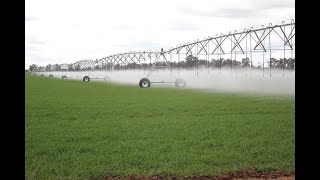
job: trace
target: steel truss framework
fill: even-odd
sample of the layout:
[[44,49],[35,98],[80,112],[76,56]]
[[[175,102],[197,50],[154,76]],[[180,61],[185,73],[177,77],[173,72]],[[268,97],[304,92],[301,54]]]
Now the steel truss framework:
[[[197,40],[193,42],[182,44],[164,51],[135,51],[116,54],[94,60],[84,60],[78,61],[69,65],[69,69],[77,70],[78,69],[91,69],[95,67],[106,70],[113,70],[115,66],[121,66],[125,67],[129,64],[142,64],[149,65],[150,71],[151,72],[155,64],[157,64],[160,58],[159,57],[163,55],[166,62],[168,62],[166,56],[170,55],[170,62],[172,62],[172,55],[178,55],[179,60],[180,62],[180,55],[192,55],[197,57],[204,54],[208,63],[210,59],[210,55],[212,55],[218,59],[221,59],[221,55],[228,55],[232,61],[236,59],[237,54],[245,55],[245,57],[249,57],[252,65],[252,53],[263,53],[263,57],[268,51],[271,59],[272,54],[271,53],[275,51],[284,51],[283,57],[284,59],[286,54],[285,52],[289,50],[293,51],[295,46],[294,36],[295,38],[295,23],[292,18],[291,23],[286,23],[283,21],[281,25],[273,25],[270,23],[268,27],[261,26],[261,28],[255,29],[252,27],[239,32],[235,31],[228,34],[221,34],[214,37],[208,37],[202,40]],[[279,46],[275,46],[276,43]]]
[[[159,56],[159,53],[156,51],[132,51],[134,52],[129,52],[116,54],[101,58],[102,59],[90,60],[84,60],[78,61],[69,65],[70,69],[90,69],[98,66],[98,67],[106,69],[112,69],[116,65],[122,65],[126,66],[130,63],[142,64],[140,63],[151,63],[152,58]],[[64,63],[64,67],[66,67]]]

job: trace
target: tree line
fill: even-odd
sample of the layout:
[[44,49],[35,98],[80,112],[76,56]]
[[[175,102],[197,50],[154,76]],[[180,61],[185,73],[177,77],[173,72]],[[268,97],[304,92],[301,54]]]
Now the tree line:
[[[249,58],[243,58],[239,61],[228,59],[220,58],[222,59],[211,59],[210,61],[204,60],[192,55],[186,57],[185,61],[175,62],[169,62],[169,65],[173,68],[179,68],[190,69],[194,68],[198,66],[203,66],[216,68],[231,67],[243,67],[262,68],[261,63],[256,66],[253,65]],[[75,67],[70,64],[66,66],[62,67],[61,65],[57,64],[49,64],[45,66],[39,66],[35,64],[30,65],[29,70],[32,71],[69,71],[92,70],[98,70],[109,69],[113,68],[114,70],[145,69],[150,68],[154,63],[142,63],[138,64],[134,62],[126,64],[112,64],[110,63],[102,65],[97,65],[93,67],[82,67],[79,65],[75,66]],[[276,68],[285,69],[291,69],[291,70],[295,69],[295,58],[283,58],[278,59],[274,58],[270,58],[270,61],[266,59],[266,63],[268,67]],[[159,62],[155,65],[160,66],[168,66],[163,62]]]

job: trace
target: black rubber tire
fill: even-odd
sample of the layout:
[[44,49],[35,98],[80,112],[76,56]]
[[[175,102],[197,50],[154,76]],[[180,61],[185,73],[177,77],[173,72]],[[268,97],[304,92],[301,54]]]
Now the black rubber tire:
[[139,86],[142,88],[149,88],[151,85],[151,83],[149,79],[147,78],[142,78],[139,82]]
[[62,76],[62,78],[63,80],[67,79],[67,76],[63,75],[65,76]]
[[37,76],[37,74],[34,74],[34,76]]
[[85,82],[89,82],[90,80],[89,76],[84,76],[83,81]]
[[53,78],[53,75],[49,75],[49,78]]
[[178,78],[177,80],[176,78],[175,85],[176,87],[180,88],[181,87],[185,87],[186,85],[186,81],[184,79]]
[[41,77],[44,77],[44,74],[41,74]]

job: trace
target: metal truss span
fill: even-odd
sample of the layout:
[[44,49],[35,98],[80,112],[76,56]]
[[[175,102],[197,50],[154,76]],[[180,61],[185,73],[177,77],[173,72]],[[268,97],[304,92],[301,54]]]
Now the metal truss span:
[[68,64],[60,64],[60,66],[64,68],[62,69],[75,70],[89,70],[93,68],[97,67],[105,69],[114,68],[115,65],[123,65],[125,66],[131,63],[141,64],[142,63],[148,64],[154,61],[148,61],[155,57],[156,57],[160,54],[156,51],[132,51],[134,52],[129,52],[116,54],[101,58],[102,59],[90,60],[81,60],[74,63]]
[[[100,59],[92,60],[83,60],[70,64],[62,64],[66,70],[90,70],[94,68],[109,70],[124,68],[131,66],[135,67],[135,65],[144,65],[152,69],[154,68],[154,64],[157,64],[161,56],[163,56],[167,64],[174,61],[180,61],[180,55],[188,56],[193,55],[198,61],[198,56],[204,57],[209,67],[210,58],[213,57],[220,61],[224,58],[231,60],[231,68],[234,61],[241,58],[247,60],[252,63],[255,58],[262,59],[264,68],[265,58],[269,58],[269,66],[271,70],[271,59],[277,54],[282,56],[284,60],[286,57],[286,52],[291,52],[291,59],[294,49],[295,51],[295,23],[293,18],[290,23],[285,23],[284,21],[279,25],[272,25],[271,23],[267,26],[263,25],[259,28],[254,29],[254,27],[246,28],[242,31],[231,31],[227,34],[218,34],[214,37],[207,37],[202,40],[197,40],[164,50],[161,47],[161,51],[137,51],[114,54]],[[258,54],[263,57],[254,57],[254,54]],[[169,59],[165,57],[169,55]],[[179,56],[173,58],[171,56]]]
[[[267,38],[271,36],[271,33],[276,33],[283,42],[286,47],[293,49],[292,39],[295,35],[295,23],[293,19],[292,22],[288,24],[284,24],[278,25],[272,25],[271,22],[267,28],[263,26],[258,29],[253,29],[253,26],[249,29],[245,29],[241,32],[237,32],[236,30],[233,32],[230,31],[229,34],[225,34],[216,35],[216,37],[209,37],[202,40],[197,40],[191,43],[186,43],[182,45],[179,45],[164,52],[169,53],[173,52],[177,54],[181,53],[184,48],[186,54],[193,54],[192,50],[195,50],[195,54],[201,54],[199,53],[208,54],[227,54],[232,52],[245,54],[244,49],[241,45],[245,38],[254,41],[252,45],[255,47],[251,50],[261,50],[265,52],[273,49],[266,47],[263,43]],[[222,47],[226,42],[226,40],[231,41],[231,51],[227,53]],[[290,28],[289,34],[285,31],[285,27]],[[236,50],[237,49],[240,51],[236,52]],[[211,49],[211,51],[208,50]]]

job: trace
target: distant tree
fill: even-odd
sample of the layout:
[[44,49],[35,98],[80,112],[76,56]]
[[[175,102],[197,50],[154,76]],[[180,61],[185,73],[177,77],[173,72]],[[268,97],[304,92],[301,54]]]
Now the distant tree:
[[295,69],[295,58],[291,59],[293,58],[289,58],[288,65],[288,69]]
[[38,66],[35,64],[33,64],[29,66],[29,70],[32,71],[37,71],[38,70]]
[[200,60],[198,61],[199,65],[206,65],[207,63],[207,61],[202,59],[198,59]]
[[68,65],[68,70],[74,70],[73,65],[71,64]]
[[278,67],[281,68],[285,68],[285,62],[286,62],[285,58],[283,59],[280,58],[279,65]]
[[241,66],[244,67],[250,66],[250,61],[248,57],[244,58],[242,58]]
[[97,64],[95,67],[94,65],[94,70],[99,70],[100,68],[99,64],[98,66]]
[[46,67],[44,66],[39,66],[38,69],[38,71],[43,72],[45,71]]
[[52,68],[54,71],[60,71],[61,70],[61,66],[58,64],[54,64]]
[[270,58],[270,59],[267,63],[270,68],[271,65],[272,68],[277,66],[277,62],[278,60],[274,58]]
[[45,71],[51,71],[52,67],[51,63],[50,65],[49,63],[47,66],[46,64]]
[[80,70],[81,67],[79,63],[78,65],[75,66],[75,70],[77,71]]
[[277,60],[279,59],[274,59],[273,63],[273,67],[280,68],[281,68],[282,60],[283,59]]
[[212,59],[210,64],[214,67],[219,68],[220,68],[220,60],[218,60]]
[[242,62],[234,60],[233,63],[234,66],[236,67],[240,67],[242,64]]
[[186,63],[187,67],[191,67],[195,64],[194,63],[198,61],[198,58],[194,56],[191,54],[187,56],[186,59]]
[[171,68],[173,68],[178,67],[178,63],[176,62],[169,62]]
[[232,65],[232,60],[228,59],[222,61],[222,66],[226,66],[229,67]]

